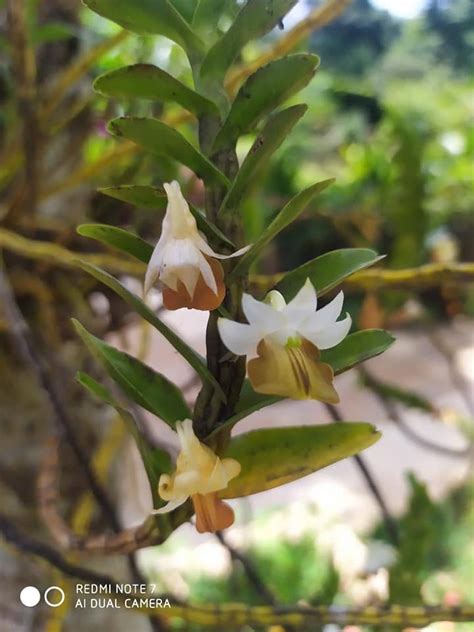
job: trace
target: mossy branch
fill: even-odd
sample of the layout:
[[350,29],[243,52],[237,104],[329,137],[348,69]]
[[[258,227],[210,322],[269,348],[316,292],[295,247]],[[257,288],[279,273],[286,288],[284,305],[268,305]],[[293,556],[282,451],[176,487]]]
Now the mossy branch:
[[[160,611],[164,617],[179,618],[188,622],[224,630],[234,629],[242,626],[289,625],[297,629],[303,629],[320,624],[365,625],[400,625],[406,627],[421,627],[439,621],[461,622],[474,621],[474,606],[462,606],[450,608],[431,606],[408,606],[392,605],[361,608],[327,605],[309,607],[287,606],[276,607],[270,606],[258,606],[252,607],[242,604],[195,606],[184,604]],[[152,609],[144,608],[140,612],[147,613]]]
[[[474,282],[474,263],[452,263],[450,264],[427,264],[414,268],[395,270],[376,268],[355,273],[343,282],[342,288],[346,291],[369,291],[391,289],[414,291],[444,285],[452,285],[459,286]],[[146,267],[143,263],[106,253],[85,253],[72,251],[60,245],[46,241],[31,240],[5,228],[0,228],[0,247],[30,259],[40,260],[62,267],[78,267],[78,259],[82,260],[116,274],[125,274],[142,279]],[[249,284],[262,293],[270,289],[278,283],[284,274],[273,275],[251,275]]]
[[[396,270],[377,268],[357,272],[345,280],[341,286],[344,291],[400,290],[415,291],[443,285],[452,285],[459,286],[470,283],[474,283],[474,263],[459,263],[437,264],[427,264],[414,268],[409,268]],[[272,275],[251,275],[249,284],[262,293],[271,289],[282,279],[283,273]]]
[[142,278],[145,268],[143,263],[122,257],[118,257],[105,253],[89,253],[75,252],[54,243],[46,241],[31,240],[5,228],[0,228],[0,247],[27,258],[47,262],[57,266],[69,268],[78,268],[78,259],[116,274],[125,274]]

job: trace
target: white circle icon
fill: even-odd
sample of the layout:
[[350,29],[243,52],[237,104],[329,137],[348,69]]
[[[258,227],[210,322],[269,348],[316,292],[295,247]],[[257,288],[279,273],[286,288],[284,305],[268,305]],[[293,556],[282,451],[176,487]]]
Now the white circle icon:
[[[47,588],[44,594],[44,599],[47,605],[54,608],[59,607],[63,603],[65,599],[65,595],[64,590],[57,586],[51,586]],[[59,597],[55,597],[54,601],[50,601],[49,596],[52,591],[59,593]]]
[[23,605],[27,607],[32,607],[36,606],[39,602],[41,597],[40,591],[36,587],[32,586],[26,586],[21,590],[20,595],[20,600]]

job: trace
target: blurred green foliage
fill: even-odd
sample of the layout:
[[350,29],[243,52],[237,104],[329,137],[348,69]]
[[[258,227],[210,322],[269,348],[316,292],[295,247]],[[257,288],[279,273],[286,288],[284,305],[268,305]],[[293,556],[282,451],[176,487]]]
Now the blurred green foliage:
[[[429,497],[425,485],[410,474],[407,479],[410,491],[407,509],[398,521],[401,538],[395,561],[389,568],[390,602],[410,605],[419,603],[421,599],[427,603],[472,603],[474,599],[474,586],[472,580],[472,570],[474,566],[474,543],[472,539],[472,526],[474,522],[474,487],[472,482],[455,489],[445,500],[435,502]],[[245,555],[251,560],[260,576],[282,604],[302,600],[310,604],[347,603],[347,591],[350,586],[341,587],[339,577],[328,555],[319,551],[313,535],[306,534],[299,539],[263,541],[245,551]],[[262,596],[250,584],[239,562],[233,565],[230,576],[220,577],[191,573],[186,578],[191,598],[202,603],[225,603],[241,601],[250,605],[262,605]],[[385,528],[381,525],[364,539],[368,543],[386,539]],[[454,629],[458,632],[468,631],[471,624],[456,624]],[[184,628],[192,632],[204,632],[199,626]],[[264,519],[259,523],[263,533],[268,526]],[[183,630],[178,624],[176,629]],[[374,629],[366,626],[367,631]]]
[[[311,604],[324,603],[331,603],[338,590],[339,579],[327,556],[317,551],[313,539],[308,535],[295,542],[283,540],[270,540],[267,544],[249,549],[246,554],[252,561],[260,577],[265,578],[265,583],[277,600],[283,603],[295,603],[303,599]],[[190,588],[196,601],[203,603],[218,603],[241,602],[251,605],[263,604],[261,597],[250,584],[241,566],[238,562],[233,568],[230,576],[225,584],[219,579],[206,576],[191,579]]]

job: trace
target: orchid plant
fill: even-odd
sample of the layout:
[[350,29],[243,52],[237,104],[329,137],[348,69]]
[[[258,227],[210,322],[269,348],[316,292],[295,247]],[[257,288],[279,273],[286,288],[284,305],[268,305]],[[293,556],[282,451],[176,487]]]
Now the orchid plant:
[[[143,296],[138,296],[105,271],[84,263],[81,267],[118,294],[167,339],[196,372],[202,382],[200,391],[191,409],[177,386],[162,374],[137,359],[101,341],[76,322],[76,330],[122,391],[123,395],[155,415],[176,431],[181,450],[174,465],[169,454],[142,434],[130,410],[85,373],[77,377],[84,386],[118,410],[138,445],[150,484],[157,527],[167,534],[195,513],[197,530],[214,532],[232,525],[235,513],[222,499],[247,496],[291,481],[365,449],[376,441],[380,434],[369,423],[355,422],[271,428],[271,411],[265,427],[243,434],[233,432],[241,419],[284,398],[318,400],[329,404],[340,401],[333,377],[386,350],[393,338],[381,329],[351,332],[351,316],[343,313],[344,293],[331,294],[347,276],[379,260],[372,250],[357,248],[323,253],[295,269],[280,274],[275,288],[268,284],[266,296],[258,291],[251,274],[268,244],[306,210],[313,211],[316,198],[332,181],[315,182],[275,213],[275,217],[253,244],[245,243],[241,208],[262,177],[269,160],[304,114],[307,106],[294,103],[295,95],[311,81],[320,62],[317,56],[298,52],[270,62],[244,80],[235,96],[226,91],[226,77],[246,44],[278,26],[298,0],[248,0],[244,3],[207,0],[84,0],[88,8],[132,31],[166,36],[186,52],[192,76],[192,85],[186,85],[157,66],[139,64],[113,70],[97,78],[94,88],[110,98],[152,100],[164,104],[162,119],[122,117],[110,122],[108,131],[158,156],[165,156],[188,170],[177,170],[184,185],[184,173],[192,172],[204,183],[205,207],[196,209],[184,196],[177,180],[157,187],[129,184],[101,189],[104,194],[155,210],[161,233],[156,246],[117,226],[90,224],[79,227],[79,233],[102,242],[143,262]],[[162,291],[164,307],[170,310],[193,308],[209,312],[206,359],[201,357],[148,306],[147,295],[154,286]],[[191,121],[186,137],[169,123],[168,103],[187,111]],[[250,151],[239,161],[235,147],[242,136],[253,139]]]

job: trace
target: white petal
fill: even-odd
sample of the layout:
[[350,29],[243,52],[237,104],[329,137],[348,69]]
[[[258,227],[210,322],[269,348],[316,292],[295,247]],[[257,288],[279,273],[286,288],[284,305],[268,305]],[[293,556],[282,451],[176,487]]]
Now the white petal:
[[249,323],[263,332],[268,332],[273,331],[281,326],[282,322],[281,313],[273,308],[271,305],[258,301],[250,295],[244,293],[242,299],[242,309]]
[[161,268],[163,257],[163,240],[161,237],[156,245],[153,252],[147,267],[144,283],[144,294],[147,295],[151,288],[159,276]]
[[224,458],[221,462],[224,469],[227,477],[227,481],[231,480],[240,474],[241,470],[241,465],[237,460],[230,458]]
[[199,252],[199,268],[202,276],[206,285],[210,288],[212,292],[216,295],[218,294],[217,284],[211,267],[209,263],[203,255]]
[[228,259],[234,257],[240,256],[246,252],[250,249],[251,245],[248,245],[228,255],[219,254],[215,252],[209,245],[206,238],[200,233],[198,233],[198,236],[195,240],[196,245],[203,253],[218,259]]
[[229,319],[218,318],[218,328],[220,336],[226,347],[233,353],[237,355],[256,355],[256,349],[260,338],[259,331],[250,325],[236,322]]
[[187,419],[176,422],[176,431],[180,445],[182,451],[189,451],[194,439],[196,438],[194,432],[193,427],[193,423],[191,419]]
[[341,342],[347,335],[351,327],[352,321],[350,315],[346,313],[346,318],[330,325],[325,328],[314,331],[308,328],[301,332],[302,335],[320,349],[327,349],[335,346]]
[[200,493],[211,493],[226,488],[230,480],[235,477],[240,473],[241,469],[240,463],[234,459],[226,458],[222,460],[217,458],[212,472],[207,480],[205,492]]
[[199,269],[193,266],[187,266],[180,269],[178,273],[179,278],[185,286],[188,293],[191,298],[194,296],[195,289],[199,278]]
[[343,305],[344,297],[343,293],[341,290],[336,297],[328,304],[307,318],[302,325],[302,334],[304,329],[309,330],[314,332],[326,329],[328,327],[334,324],[341,313]]
[[168,513],[185,503],[188,497],[186,496],[184,497],[180,497],[170,501],[163,507],[159,509],[154,509],[151,514],[161,514]]
[[309,278],[308,278],[305,283],[294,298],[288,304],[284,310],[285,317],[287,318],[288,323],[294,324],[296,326],[302,319],[312,315],[314,316],[317,305],[317,301],[316,292]]
[[188,237],[194,237],[197,233],[197,227],[195,219],[191,213],[187,202],[182,193],[178,182],[174,181],[163,185],[168,198],[168,203],[165,218],[169,223],[170,231],[174,238],[181,239]]
[[163,267],[178,268],[184,266],[198,266],[201,254],[194,242],[191,238],[186,238],[184,239],[175,239],[169,240],[163,252]]
[[213,470],[209,476],[206,482],[205,488],[202,493],[209,493],[217,491],[223,489],[227,487],[228,481],[225,468],[223,467],[222,462],[219,458],[216,458],[215,464]]
[[212,256],[219,259],[227,259],[240,256],[242,255],[250,249],[251,245],[247,245],[232,253],[228,255],[219,254],[214,252]]
[[286,308],[287,304],[283,296],[279,291],[275,290],[271,290],[265,297],[265,303],[271,305],[273,309],[277,311],[281,311]]

